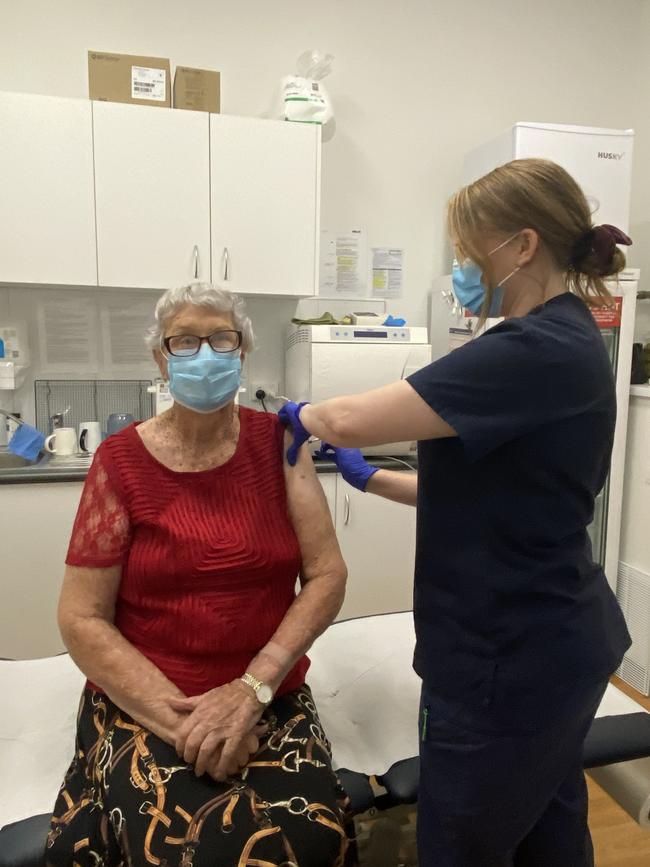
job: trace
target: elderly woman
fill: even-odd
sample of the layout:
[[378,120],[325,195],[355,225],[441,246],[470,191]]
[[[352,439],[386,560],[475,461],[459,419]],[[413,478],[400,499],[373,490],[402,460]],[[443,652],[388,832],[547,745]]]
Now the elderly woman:
[[164,865],[299,865],[342,865],[346,846],[343,819],[344,796],[332,771],[329,746],[304,677],[310,664],[304,653],[340,610],[347,576],[323,493],[307,452],[293,469],[283,463],[284,432],[276,416],[235,406],[242,364],[254,341],[241,301],[222,289],[195,284],[166,292],[158,302],[148,342],[175,401],[170,411],[109,437],[97,451],[82,496],[71,539],[59,608],[60,631],[73,659],[88,678],[79,709],[76,752],[55,806],[46,851],[47,864]]

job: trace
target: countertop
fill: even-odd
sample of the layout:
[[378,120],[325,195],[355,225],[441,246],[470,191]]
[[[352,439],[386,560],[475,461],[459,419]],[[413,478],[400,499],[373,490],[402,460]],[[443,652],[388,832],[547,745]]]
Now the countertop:
[[650,384],[646,383],[646,384],[635,385],[631,385],[630,390],[630,397],[640,397],[650,399]]
[[[0,468],[0,485],[60,482],[84,482],[91,462],[90,458],[81,456],[68,458],[44,457],[36,464],[23,467]],[[417,458],[413,456],[404,458],[394,459],[387,457],[371,457],[367,458],[372,465],[384,469],[404,470],[408,468],[400,461],[404,460],[413,469],[417,469]],[[315,461],[317,472],[325,474],[338,472],[337,467],[333,461],[325,461],[319,460]]]

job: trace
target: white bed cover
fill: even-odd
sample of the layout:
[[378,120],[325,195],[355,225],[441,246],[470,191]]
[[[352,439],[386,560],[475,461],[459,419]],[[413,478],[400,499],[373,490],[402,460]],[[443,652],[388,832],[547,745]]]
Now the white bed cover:
[[[352,620],[333,625],[315,644],[311,652],[312,665],[308,676],[326,733],[333,744],[335,765],[369,773],[382,773],[396,761],[418,754],[417,721],[420,682],[411,667],[414,644],[412,614],[408,612]],[[0,826],[52,808],[63,776],[72,756],[77,705],[84,678],[68,655],[24,661],[0,661]],[[609,715],[643,711],[642,707],[610,684],[598,714]]]

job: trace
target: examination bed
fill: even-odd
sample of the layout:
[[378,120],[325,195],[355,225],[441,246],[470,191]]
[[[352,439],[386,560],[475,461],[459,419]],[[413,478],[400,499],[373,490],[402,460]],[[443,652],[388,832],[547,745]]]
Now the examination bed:
[[[312,666],[308,676],[327,736],[332,741],[335,765],[357,815],[373,807],[380,809],[416,802],[419,768],[417,756],[419,681],[411,668],[414,640],[411,612],[354,619],[333,625],[316,643],[311,651]],[[0,867],[35,867],[44,863],[43,852],[50,812],[73,751],[77,704],[84,678],[66,654],[46,659],[0,662]],[[650,826],[650,713],[610,684],[585,745],[584,765],[640,824]]]

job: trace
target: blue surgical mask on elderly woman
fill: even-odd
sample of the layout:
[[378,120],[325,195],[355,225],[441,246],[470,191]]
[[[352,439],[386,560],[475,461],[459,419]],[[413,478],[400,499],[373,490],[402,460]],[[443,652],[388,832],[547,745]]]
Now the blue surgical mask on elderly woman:
[[[452,271],[452,284],[455,295],[461,305],[475,315],[480,315],[485,300],[486,288],[483,282],[483,272],[473,261],[467,261],[461,265],[454,261]],[[488,317],[497,317],[501,315],[501,309],[503,298],[505,282],[521,268],[517,267],[498,283],[495,288],[488,313]],[[490,252],[488,256],[492,255],[515,238],[520,233],[516,233]]]
[[233,400],[239,391],[241,379],[241,357],[239,351],[228,353],[216,353],[208,343],[204,343],[197,354],[190,357],[169,356],[167,360],[170,392],[175,401],[185,407],[200,413],[208,413],[221,409]]

